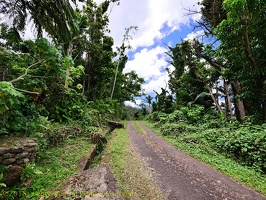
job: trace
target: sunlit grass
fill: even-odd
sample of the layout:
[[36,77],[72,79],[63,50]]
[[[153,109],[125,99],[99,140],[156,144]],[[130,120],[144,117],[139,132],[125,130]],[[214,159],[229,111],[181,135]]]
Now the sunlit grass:
[[119,129],[115,131],[115,135],[112,139],[108,144],[103,156],[102,162],[106,162],[110,164],[112,171],[117,179],[118,185],[121,189],[122,193],[126,199],[143,199],[152,200],[152,199],[156,200],[163,199],[162,195],[160,191],[157,187],[152,181],[150,176],[145,170],[142,164],[135,153],[130,144],[130,140],[129,135],[126,129]]
[[133,124],[136,129],[140,134],[144,135],[145,133],[145,132],[139,125],[137,121],[132,121]]

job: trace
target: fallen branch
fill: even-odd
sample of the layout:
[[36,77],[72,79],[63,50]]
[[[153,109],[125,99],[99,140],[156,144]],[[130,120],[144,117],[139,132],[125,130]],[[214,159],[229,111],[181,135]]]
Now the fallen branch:
[[124,128],[124,125],[121,123],[113,121],[107,121],[108,125],[114,128]]
[[29,94],[34,94],[39,95],[39,93],[37,92],[33,92],[29,91],[16,88],[13,88],[16,90],[20,92],[23,92]]
[[13,80],[9,81],[10,83],[14,83],[24,79],[25,76],[27,76],[28,72],[29,69],[34,66],[41,63],[41,61],[37,61],[39,62],[33,64],[27,68],[24,74]]

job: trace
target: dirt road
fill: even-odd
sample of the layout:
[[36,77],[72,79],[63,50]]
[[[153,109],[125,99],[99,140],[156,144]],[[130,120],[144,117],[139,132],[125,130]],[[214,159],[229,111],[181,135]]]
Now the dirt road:
[[130,121],[128,127],[132,144],[135,149],[138,153],[143,163],[153,176],[164,195],[165,199],[174,200],[210,200],[214,199],[221,200],[266,200],[266,198],[258,193],[246,187],[239,184],[217,171],[180,151],[156,135],[149,129],[142,124],[139,125],[145,130],[145,134],[139,134],[133,125]]

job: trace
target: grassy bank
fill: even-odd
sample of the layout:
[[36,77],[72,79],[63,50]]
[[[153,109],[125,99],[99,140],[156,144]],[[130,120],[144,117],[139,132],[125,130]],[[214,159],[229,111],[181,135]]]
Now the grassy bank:
[[111,167],[112,171],[117,179],[119,188],[120,187],[123,194],[126,199],[142,199],[153,200],[163,199],[162,195],[160,191],[152,181],[150,176],[145,170],[141,162],[130,144],[130,138],[126,128],[124,129],[119,129],[115,130],[114,136],[111,140],[107,145],[105,152],[103,153],[102,162],[108,163]]
[[54,193],[60,194],[60,190],[64,188],[66,184],[67,177],[71,175],[76,173],[78,169],[78,161],[83,157],[88,157],[90,150],[91,152],[92,145],[87,138],[82,137],[80,138],[68,139],[65,143],[58,147],[51,148],[44,153],[38,156],[38,161],[34,164],[27,164],[23,171],[22,178],[24,181],[24,185],[22,186],[13,187],[12,189],[7,192],[2,192],[2,198],[11,200],[19,194],[21,200],[29,200],[27,199],[35,200],[39,200],[42,196],[47,197]]
[[141,122],[154,131],[155,133],[163,138],[170,143],[194,157],[208,164],[214,168],[218,170],[231,177],[237,181],[246,185],[252,188],[265,195],[266,195],[266,176],[258,172],[251,168],[246,166],[242,166],[232,159],[228,158],[209,147],[205,145],[198,144],[188,143],[184,140],[183,140],[182,136],[178,137],[174,137],[171,135],[162,135],[159,129],[154,127],[154,124],[146,121]]

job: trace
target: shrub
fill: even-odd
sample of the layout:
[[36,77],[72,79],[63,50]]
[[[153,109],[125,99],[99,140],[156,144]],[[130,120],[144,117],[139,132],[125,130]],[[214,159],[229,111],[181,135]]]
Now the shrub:
[[266,172],[266,129],[265,124],[261,126],[258,125],[246,127],[244,126],[233,132],[229,132],[222,137],[219,137],[216,142],[217,147],[221,151],[225,151],[233,155],[236,159],[241,161],[248,166],[252,166],[260,170],[264,173]]
[[198,132],[197,131],[197,127],[190,125],[187,124],[183,122],[181,122],[174,124],[173,122],[172,124],[168,123],[164,124],[160,129],[163,135],[170,135],[177,136],[181,134],[185,134]]
[[22,106],[25,102],[26,98],[23,94],[15,90],[14,86],[10,83],[9,82],[1,81],[0,84],[0,134],[8,134],[15,131],[22,132],[23,132],[25,121],[26,123],[26,118],[23,114],[22,110]]

